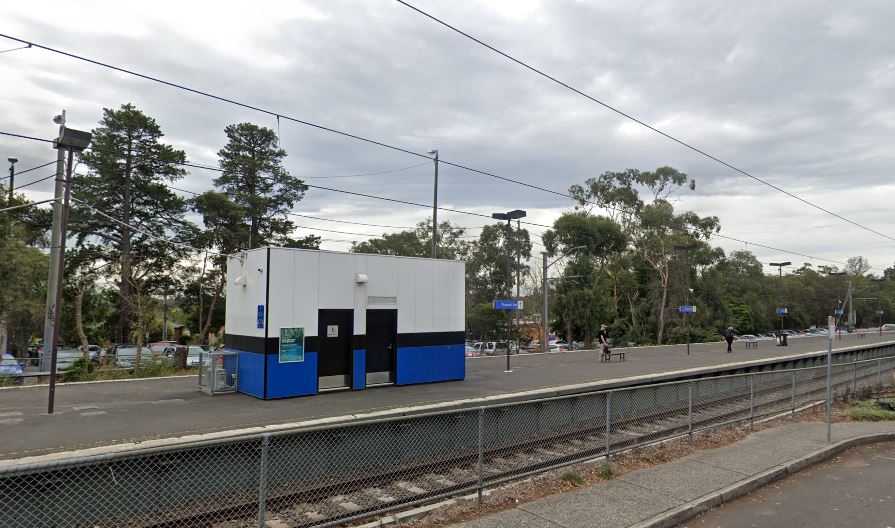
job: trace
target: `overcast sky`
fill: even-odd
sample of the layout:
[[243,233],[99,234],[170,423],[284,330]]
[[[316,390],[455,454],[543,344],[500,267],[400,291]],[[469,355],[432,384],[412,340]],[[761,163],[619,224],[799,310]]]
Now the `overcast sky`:
[[[697,190],[681,194],[677,207],[721,218],[722,234],[838,261],[862,254],[878,269],[893,265],[895,242],[845,223],[719,165],[538,76],[392,1],[180,2],[3,2],[0,8],[1,32],[418,152],[437,147],[443,159],[560,191],[606,171],[671,165],[697,179]],[[774,184],[895,238],[892,212],[895,128],[895,42],[891,30],[895,7],[891,1],[659,2],[417,0],[414,4],[589,93]],[[52,116],[65,108],[70,126],[90,130],[101,117],[102,109],[130,102],[158,121],[169,141],[198,163],[216,165],[226,125],[247,120],[276,129],[277,119],[33,48],[0,54],[0,130],[53,138]],[[425,203],[432,201],[432,164],[373,176],[319,179],[411,167],[425,160],[283,120],[279,126],[290,172],[312,184]],[[548,224],[572,205],[568,199],[441,165],[439,204],[481,213],[524,208],[533,222]],[[409,227],[431,213],[424,209],[312,189],[297,209],[302,215]],[[19,170],[51,161],[55,154],[48,145],[0,137],[0,155],[19,157]],[[798,264],[809,259],[717,239],[725,250],[751,249],[764,263],[784,258]],[[378,235],[383,229],[295,218],[298,225]],[[214,173],[194,169],[178,186],[199,192],[210,188]],[[345,250],[358,236],[320,232],[325,249]],[[484,219],[442,212],[438,216],[464,226],[483,226]],[[33,200],[50,197],[50,181],[26,189]],[[53,173],[50,167],[21,176],[18,185]],[[0,51],[19,44],[0,38]]]

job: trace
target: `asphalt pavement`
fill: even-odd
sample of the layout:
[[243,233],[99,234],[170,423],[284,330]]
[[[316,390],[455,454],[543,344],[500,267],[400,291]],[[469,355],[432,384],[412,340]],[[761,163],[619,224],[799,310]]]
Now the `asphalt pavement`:
[[[0,388],[0,459],[10,459],[99,446],[207,433],[341,416],[404,411],[426,405],[445,405],[464,400],[480,406],[476,399],[502,397],[508,393],[525,397],[530,391],[546,390],[578,384],[605,383],[636,376],[655,376],[688,369],[709,368],[825,350],[827,342],[824,338],[791,339],[789,347],[776,347],[772,341],[762,341],[756,349],[746,349],[744,343],[735,343],[735,353],[727,354],[723,343],[694,344],[688,356],[684,345],[628,348],[626,362],[600,363],[595,351],[512,355],[513,373],[505,373],[504,357],[467,358],[465,381],[386,387],[357,391],[333,392],[298,398],[264,401],[242,394],[208,396],[199,392],[196,377],[189,377],[58,385],[56,392],[56,413],[47,415],[47,386]],[[862,339],[849,335],[834,343],[836,349],[893,340],[892,335],[869,335]]]
[[889,442],[853,448],[818,466],[804,470],[786,479],[764,487],[734,501],[720,506],[678,526],[685,528],[721,527],[726,528],[791,528],[801,526],[816,528],[866,527],[895,528],[895,443]]

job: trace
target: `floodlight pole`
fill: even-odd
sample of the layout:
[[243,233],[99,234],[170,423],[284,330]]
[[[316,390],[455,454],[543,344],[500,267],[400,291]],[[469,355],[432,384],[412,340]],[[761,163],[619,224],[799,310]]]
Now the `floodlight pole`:
[[[68,148],[68,162],[65,177],[65,184],[60,231],[58,257],[58,263],[55,278],[56,282],[54,286],[55,292],[54,306],[52,339],[50,347],[51,353],[50,377],[48,401],[48,414],[53,414],[54,407],[58,344],[60,331],[61,307],[61,298],[62,294],[61,281],[64,270],[64,258],[66,243],[66,235],[69,213],[72,168],[74,149]],[[44,348],[44,356],[47,349],[45,343]],[[62,146],[57,146],[58,149],[62,150]]]
[[[43,337],[43,354],[40,359],[39,371],[44,372],[50,371],[50,359],[47,353],[50,349],[50,344],[54,334],[54,324],[56,308],[56,274],[58,267],[59,250],[63,207],[62,202],[64,189],[65,149],[57,149],[57,158],[53,210],[49,260],[44,332]],[[54,120],[59,126],[59,135],[62,135],[66,120],[66,110],[62,111]]]

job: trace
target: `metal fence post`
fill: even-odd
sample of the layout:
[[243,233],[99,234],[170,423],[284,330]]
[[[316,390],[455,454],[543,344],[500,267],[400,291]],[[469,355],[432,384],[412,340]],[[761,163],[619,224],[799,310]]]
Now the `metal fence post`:
[[260,469],[259,476],[259,497],[258,528],[264,528],[266,513],[267,482],[268,478],[267,474],[269,445],[270,441],[270,433],[265,433],[262,435]]
[[484,408],[479,408],[478,417],[478,460],[477,464],[478,478],[478,493],[477,500],[480,505],[482,501],[483,491],[483,428]]
[[609,462],[611,443],[611,403],[612,393],[611,391],[606,394],[606,420],[605,443],[605,449],[606,451],[605,455],[607,464]]
[[791,415],[794,416],[796,404],[796,372],[794,369],[792,372],[792,381],[791,404]]
[[750,382],[750,431],[754,429],[754,374],[749,376]]
[[878,387],[882,388],[881,367],[881,359],[878,359],[877,362],[877,374],[878,379],[877,383]]
[[693,382],[691,380],[688,385],[688,434],[689,440],[692,444],[693,425],[692,420],[693,393],[692,395]]
[[853,381],[852,398],[855,398],[856,393],[857,389],[857,361],[853,361]]

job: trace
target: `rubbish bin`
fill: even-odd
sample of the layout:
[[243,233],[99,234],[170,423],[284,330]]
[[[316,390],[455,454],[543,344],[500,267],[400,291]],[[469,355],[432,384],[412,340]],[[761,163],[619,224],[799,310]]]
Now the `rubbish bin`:
[[777,338],[777,345],[780,346],[788,346],[787,340],[788,336],[786,333],[778,333]]

